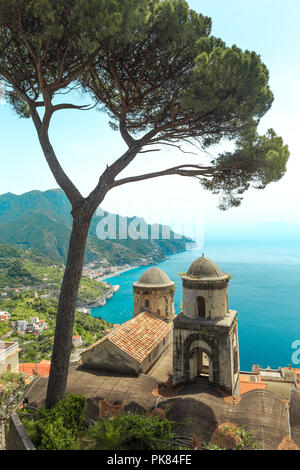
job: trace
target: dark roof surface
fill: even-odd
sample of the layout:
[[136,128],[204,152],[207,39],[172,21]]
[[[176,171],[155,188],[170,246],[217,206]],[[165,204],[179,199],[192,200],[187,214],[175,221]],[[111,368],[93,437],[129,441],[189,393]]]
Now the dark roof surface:
[[[285,403],[273,394],[262,390],[257,390],[244,394],[237,405],[233,406],[226,403],[223,397],[216,388],[208,384],[204,385],[187,385],[175,396],[171,398],[160,397],[159,407],[165,410],[167,418],[177,421],[180,425],[178,432],[194,436],[198,436],[205,441],[215,430],[219,423],[231,422],[240,426],[244,426],[260,449],[275,450],[289,432],[287,409]],[[88,370],[75,363],[69,369],[67,388],[69,392],[82,394],[87,398],[88,402],[87,416],[96,419],[98,415],[98,405],[99,399],[107,399],[110,403],[122,402],[129,411],[137,407],[148,411],[157,405],[157,395],[153,396],[152,391],[158,387],[157,382],[150,376],[141,375],[136,377],[96,370]],[[29,391],[28,395],[29,403],[33,406],[44,406],[47,388],[48,378],[40,378]],[[299,430],[300,421],[299,417],[300,405],[299,392],[292,397],[292,411],[291,415],[292,437],[296,443],[300,434],[295,435],[295,425]]]

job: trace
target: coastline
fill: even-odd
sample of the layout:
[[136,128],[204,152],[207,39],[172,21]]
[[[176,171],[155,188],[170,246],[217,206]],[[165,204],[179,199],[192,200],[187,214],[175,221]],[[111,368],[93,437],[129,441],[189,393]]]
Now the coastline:
[[111,289],[102,297],[93,302],[89,303],[81,304],[78,310],[91,315],[91,310],[100,308],[106,305],[106,300],[113,297],[116,292],[120,289],[120,286],[116,284],[110,284],[109,280],[117,277],[126,272],[143,267],[155,266],[169,259],[170,256],[180,253],[188,251],[192,248],[188,247],[184,250],[179,250],[173,253],[170,253],[162,259],[158,260],[152,260],[152,262],[133,265],[125,267],[124,268],[120,267],[115,272],[107,274],[96,279],[100,282],[106,282]]
[[105,305],[107,299],[112,298],[115,293],[120,289],[120,285],[112,285],[109,283],[107,283],[109,288],[109,290],[101,297],[92,302],[82,302],[75,308],[79,311],[83,313],[89,313],[90,315],[90,310],[94,308],[98,308]]
[[99,281],[102,282],[111,278],[116,277],[125,272],[142,267],[143,266],[154,266],[169,259],[170,256],[175,255],[179,253],[185,252],[197,247],[197,243],[193,243],[193,247],[188,247],[184,250],[179,250],[172,253],[169,253],[167,257],[166,255],[165,258],[146,264],[139,264],[135,265],[122,269],[120,269],[114,273],[111,273],[104,276],[98,278]]
[[100,282],[102,282],[113,277],[116,277],[125,272],[141,267],[143,265],[134,265],[136,266],[132,266],[122,269],[120,269],[114,273],[111,273],[104,276],[98,278]]
[[[123,273],[139,268],[144,265],[136,265],[128,268],[120,269],[114,273],[109,274],[102,277],[98,279],[100,283],[101,282],[105,281],[111,289],[102,297],[97,299],[93,302],[82,302],[76,309],[81,312],[91,315],[91,309],[94,309],[102,307],[106,304],[106,300],[112,298],[115,294],[120,289],[120,285],[114,284],[110,284],[107,280],[112,278],[117,277]],[[144,266],[149,266],[154,265],[153,263]],[[168,258],[165,258],[163,261]]]

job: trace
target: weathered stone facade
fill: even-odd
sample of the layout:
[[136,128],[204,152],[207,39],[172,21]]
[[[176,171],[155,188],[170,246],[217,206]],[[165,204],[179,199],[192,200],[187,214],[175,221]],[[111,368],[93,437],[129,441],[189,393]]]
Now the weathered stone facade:
[[163,271],[156,267],[152,267],[144,273],[138,281],[133,284],[133,315],[135,316],[142,312],[146,311],[166,322],[172,322],[175,316],[174,303],[174,295],[175,289],[174,284]]
[[15,372],[19,372],[19,349],[18,342],[0,341],[0,374],[7,371]]
[[199,377],[207,377],[210,382],[220,386],[235,395],[239,395],[239,356],[238,341],[237,312],[228,309],[228,284],[229,276],[221,271],[219,267],[212,261],[203,257],[194,262],[186,275],[182,275],[183,285],[183,311],[174,319],[173,340],[173,384],[194,382]]

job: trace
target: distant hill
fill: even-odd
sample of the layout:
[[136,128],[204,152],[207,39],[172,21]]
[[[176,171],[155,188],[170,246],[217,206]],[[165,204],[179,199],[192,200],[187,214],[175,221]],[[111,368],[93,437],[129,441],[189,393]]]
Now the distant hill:
[[[33,191],[18,195],[8,193],[0,196],[0,243],[13,245],[23,248],[34,248],[47,257],[56,262],[65,263],[67,257],[68,245],[72,225],[71,206],[62,189],[55,189],[43,192],[39,191]],[[174,233],[170,230],[170,239],[166,240],[161,237],[157,240],[144,240],[140,239],[136,240],[131,239],[99,240],[96,234],[96,228],[101,218],[94,214],[91,224],[85,255],[85,262],[105,259],[113,265],[119,265],[138,262],[142,258],[157,260],[161,260],[167,255],[185,249],[185,243],[192,240],[184,236],[180,239],[174,239]],[[117,222],[124,220],[121,216],[116,215]],[[147,225],[149,233],[153,226]],[[159,226],[160,234],[163,227]],[[133,219],[127,219],[129,223]]]
[[[28,288],[39,291],[43,291],[52,297],[57,296],[60,290],[64,269],[63,265],[58,263],[54,263],[51,259],[43,255],[33,248],[27,249],[23,249],[9,245],[4,244],[0,246],[0,289],[11,290],[18,287],[22,289],[28,290]],[[93,302],[104,296],[108,289],[104,284],[88,278],[82,275],[78,296],[78,301],[83,302]]]
[[41,282],[41,276],[31,267],[42,267],[43,272],[50,267],[53,267],[53,261],[37,252],[37,250],[33,249],[24,250],[8,245],[0,245],[0,289],[6,286],[15,287],[13,286],[36,284]]

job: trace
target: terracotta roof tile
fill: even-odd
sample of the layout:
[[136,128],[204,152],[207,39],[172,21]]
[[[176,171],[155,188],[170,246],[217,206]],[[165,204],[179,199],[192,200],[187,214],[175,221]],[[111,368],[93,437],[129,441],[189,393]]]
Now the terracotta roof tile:
[[105,341],[109,341],[121,350],[129,355],[138,362],[141,363],[169,332],[172,328],[172,325],[166,323],[148,312],[143,312],[129,320],[103,337],[96,343],[85,349],[82,353],[83,356],[86,351],[91,350],[100,344]]

